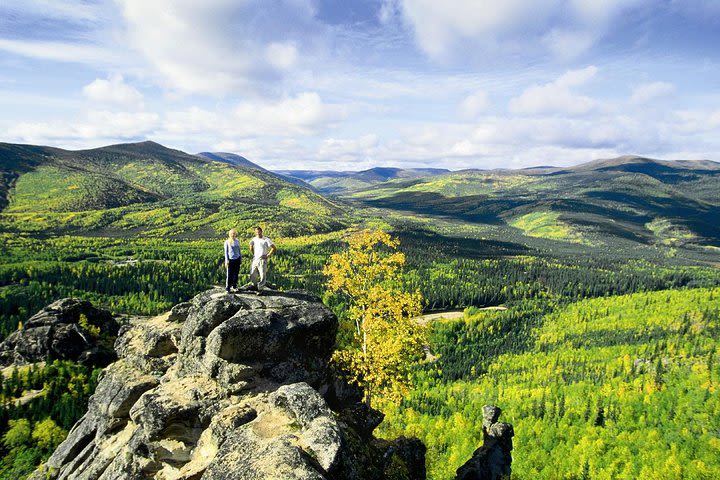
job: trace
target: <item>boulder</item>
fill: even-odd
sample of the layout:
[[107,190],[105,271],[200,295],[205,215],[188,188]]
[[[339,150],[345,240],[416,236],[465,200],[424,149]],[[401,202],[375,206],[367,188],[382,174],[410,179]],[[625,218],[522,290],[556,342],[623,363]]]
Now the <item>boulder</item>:
[[271,292],[261,297],[249,294],[228,294],[222,289],[212,289],[162,315],[123,331],[115,345],[119,359],[104,371],[86,413],[44,465],[30,479],[155,479],[159,480],[282,479],[345,479],[424,478],[424,447],[419,441],[402,439],[396,443],[372,438],[372,431],[383,418],[375,411],[356,403],[357,395],[337,392],[354,392],[328,369],[338,324],[335,316],[315,296],[303,291]]
[[110,345],[114,337],[118,334],[119,326],[110,312],[94,307],[89,302],[72,298],[63,298],[45,307],[25,322],[22,329],[12,333],[0,343],[0,366],[23,365],[48,360],[70,360],[93,366],[104,366],[115,360],[115,354]]

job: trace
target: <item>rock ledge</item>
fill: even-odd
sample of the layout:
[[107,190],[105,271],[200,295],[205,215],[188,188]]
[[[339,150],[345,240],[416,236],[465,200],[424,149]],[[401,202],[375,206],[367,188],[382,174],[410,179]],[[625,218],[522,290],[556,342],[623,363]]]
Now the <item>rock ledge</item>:
[[144,479],[170,480],[271,479],[340,479],[425,478],[423,445],[417,440],[380,441],[371,437],[378,413],[357,404],[357,393],[332,375],[327,367],[337,330],[337,319],[315,296],[301,290],[259,296],[244,294],[228,295],[218,288],[198,294],[191,302],[176,305],[170,312],[121,332],[114,346],[120,358],[105,370],[85,414],[46,463],[31,479],[78,479],[91,480]]

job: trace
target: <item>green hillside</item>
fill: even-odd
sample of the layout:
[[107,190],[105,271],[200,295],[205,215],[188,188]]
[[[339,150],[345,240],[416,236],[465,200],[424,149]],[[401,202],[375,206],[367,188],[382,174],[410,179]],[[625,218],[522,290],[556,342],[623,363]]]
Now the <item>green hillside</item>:
[[[515,471],[519,478],[638,478],[648,465],[665,461],[670,472],[678,460],[687,473],[669,478],[703,478],[716,473],[717,426],[717,361],[713,349],[718,337],[717,322],[719,227],[718,171],[713,162],[661,162],[627,158],[593,163],[571,169],[543,168],[514,171],[413,172],[379,168],[350,175],[304,172],[305,180],[326,181],[342,198],[329,201],[305,183],[254,167],[226,154],[189,155],[148,141],[81,151],[0,143],[0,338],[4,338],[41,307],[66,295],[86,299],[124,317],[155,315],[224,280],[222,245],[226,230],[237,227],[245,240],[260,222],[279,248],[270,265],[270,282],[280,289],[304,288],[319,294],[342,319],[345,304],[325,293],[323,266],[353,228],[382,228],[398,237],[407,260],[404,282],[424,295],[427,311],[466,309],[465,320],[433,323],[432,336],[437,362],[421,366],[416,373],[417,388],[398,408],[386,404],[385,432],[417,435],[428,443],[431,478],[448,478],[478,445],[482,404],[495,402],[505,410],[502,419],[516,425]],[[84,411],[84,402],[93,389],[92,373],[67,364],[65,378],[49,395],[22,406],[0,408],[0,437],[19,426],[14,420],[26,418],[32,429],[43,427],[48,410],[55,424],[66,430]],[[51,452],[30,438],[17,447],[0,444],[0,479],[21,478]],[[4,398],[9,401],[42,383],[42,373],[11,381]],[[240,282],[247,281],[247,246],[244,240]],[[486,312],[478,308],[506,304],[507,312]]]
[[511,226],[522,230],[526,235],[576,243],[584,243],[582,235],[577,232],[569,225],[559,219],[559,214],[554,212],[539,212],[529,213],[514,219],[509,222]]
[[2,191],[4,208],[0,214],[0,231],[15,232],[42,232],[121,235],[214,237],[233,227],[247,229],[257,223],[272,227],[276,235],[297,235],[335,230],[345,226],[344,211],[309,188],[286,181],[271,172],[187,154],[150,142],[142,142],[82,151],[66,151],[58,149],[7,144],[0,144],[3,185]]
[[[480,224],[508,225],[520,229],[524,235],[568,242],[582,242],[594,245],[611,245],[619,238],[647,245],[682,246],[698,249],[720,246],[720,164],[704,161],[660,161],[630,157],[622,157],[611,161],[598,161],[568,169],[545,169],[502,171],[463,171],[410,180],[391,180],[371,187],[344,191],[341,195],[359,205],[392,210],[413,215],[432,215]],[[546,223],[544,231],[537,228],[536,222]]]
[[[508,336],[507,324],[520,316],[533,322],[533,308],[512,308],[505,312],[466,311],[465,320],[439,321],[433,325],[434,348],[440,355],[440,360],[417,373],[417,388],[398,408],[388,404],[384,429],[390,437],[398,434],[417,435],[428,445],[430,477],[449,480],[482,440],[482,405],[490,403],[502,406],[504,421],[514,424],[513,479],[585,478],[720,478],[720,365],[717,354],[720,343],[720,288],[705,289],[671,290],[583,300],[538,318],[524,343],[521,338],[505,343],[504,351],[489,362],[483,355],[499,336]],[[476,361],[464,362],[474,354]]]

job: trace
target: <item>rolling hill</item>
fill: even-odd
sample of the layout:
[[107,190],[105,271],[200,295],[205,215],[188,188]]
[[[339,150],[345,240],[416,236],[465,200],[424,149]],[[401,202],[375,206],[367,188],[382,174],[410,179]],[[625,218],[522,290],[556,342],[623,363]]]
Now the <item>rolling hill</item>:
[[226,163],[233,165],[255,169],[266,172],[267,170],[244,157],[236,154],[224,152],[201,152],[196,155],[215,161]]
[[211,160],[230,164],[232,165],[244,167],[261,171],[265,173],[277,176],[281,180],[307,188],[313,189],[315,188],[301,179],[293,176],[283,174],[269,171],[257,164],[250,161],[246,158],[236,154],[224,152],[202,152],[196,155]]
[[121,236],[139,234],[152,236],[180,234],[193,237],[214,236],[233,227],[247,229],[259,222],[272,227],[280,235],[309,234],[337,229],[344,225],[344,213],[339,207],[305,186],[289,182],[252,164],[192,155],[151,142],[107,146],[91,150],[69,151],[55,148],[1,143],[0,148],[0,208],[0,230],[10,232],[33,232],[49,230],[57,232]]
[[345,191],[340,195],[361,205],[417,214],[431,214],[468,222],[511,226],[519,229],[526,235],[579,243],[602,244],[618,238],[649,244],[659,244],[671,247],[688,244],[710,247],[720,245],[720,163],[708,161],[665,161],[636,157],[621,157],[616,159],[596,161],[569,168],[546,167],[520,170],[466,170],[422,178],[392,180],[369,187]]
[[[457,310],[468,306],[463,319],[431,325],[431,346],[437,359],[416,369],[416,388],[386,410],[383,431],[421,437],[427,444],[431,478],[451,478],[455,469],[477,446],[481,404],[498,403],[516,427],[517,471],[521,478],[645,477],[667,457],[668,445],[680,445],[671,461],[703,459],[685,468],[692,478],[715,478],[718,471],[713,416],[719,403],[706,401],[719,382],[716,355],[720,197],[718,164],[711,162],[667,162],[631,157],[600,161],[569,168],[545,167],[514,170],[415,173],[379,168],[360,173],[308,172],[307,181],[331,179],[339,199],[337,204],[308,187],[223,154],[190,155],[149,141],[80,151],[25,145],[0,144],[0,338],[15,332],[32,313],[59,297],[87,299],[127,318],[157,314],[224,280],[222,238],[227,228],[238,227],[246,238],[252,225],[260,222],[278,243],[280,254],[272,260],[271,281],[280,290],[302,288],[323,295],[326,279],[321,272],[329,257],[343,247],[344,227],[366,226],[389,229],[399,239],[407,261],[403,281],[423,294],[428,309]],[[7,411],[12,419],[38,412],[30,421],[41,425],[51,402],[57,423],[67,431],[83,412],[87,396],[69,396],[93,391],[97,373],[52,365],[51,377],[60,382],[33,404]],[[31,443],[4,457],[5,466],[36,448]],[[18,398],[32,382],[4,388]],[[326,297],[329,305],[341,313],[345,308],[343,301]],[[42,458],[39,453],[23,466],[29,472]],[[480,310],[472,308],[503,304],[507,310]]]

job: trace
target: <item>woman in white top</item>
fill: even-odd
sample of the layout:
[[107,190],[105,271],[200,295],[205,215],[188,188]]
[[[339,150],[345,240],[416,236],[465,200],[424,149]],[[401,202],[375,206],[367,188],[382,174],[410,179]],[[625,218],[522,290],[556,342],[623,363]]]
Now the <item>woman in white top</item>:
[[237,232],[235,229],[231,229],[228,233],[228,239],[225,240],[224,247],[224,253],[226,272],[226,290],[229,294],[232,289],[237,290],[237,285],[241,259],[240,244],[237,238]]

